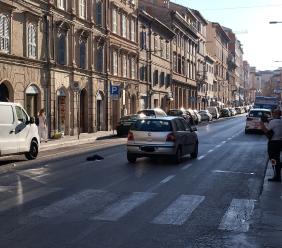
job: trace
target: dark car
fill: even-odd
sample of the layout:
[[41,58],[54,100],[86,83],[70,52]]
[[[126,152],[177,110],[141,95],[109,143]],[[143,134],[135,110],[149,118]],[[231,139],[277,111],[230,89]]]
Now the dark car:
[[220,110],[220,116],[223,117],[230,117],[231,115],[231,114],[228,108],[224,108]]
[[184,109],[172,109],[168,111],[167,114],[169,116],[176,116],[184,118],[189,124],[193,125],[194,122],[192,116]]
[[117,133],[118,136],[127,135],[130,128],[132,124],[133,124],[141,117],[137,114],[133,115],[130,115],[121,117],[116,127]]

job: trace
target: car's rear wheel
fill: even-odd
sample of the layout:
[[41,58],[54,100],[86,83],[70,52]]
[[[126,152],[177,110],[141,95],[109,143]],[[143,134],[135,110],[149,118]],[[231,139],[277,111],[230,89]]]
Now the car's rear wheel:
[[36,158],[38,154],[38,143],[34,140],[32,140],[30,147],[29,153],[28,151],[27,153],[26,151],[25,156],[28,160],[32,160]]
[[137,156],[134,154],[127,152],[127,158],[128,162],[133,163],[135,163],[137,159]]
[[176,152],[176,153],[173,157],[173,161],[177,164],[179,164],[181,162],[182,156],[182,151],[180,147],[179,147]]
[[190,154],[192,159],[194,159],[198,157],[198,143],[196,143],[194,150],[191,154]]

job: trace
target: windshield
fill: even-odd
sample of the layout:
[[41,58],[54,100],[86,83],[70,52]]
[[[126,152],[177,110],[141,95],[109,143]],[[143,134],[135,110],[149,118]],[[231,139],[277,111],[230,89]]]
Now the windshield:
[[262,117],[262,115],[266,115],[268,117],[272,116],[271,115],[271,113],[266,111],[252,111],[249,113],[249,117]]

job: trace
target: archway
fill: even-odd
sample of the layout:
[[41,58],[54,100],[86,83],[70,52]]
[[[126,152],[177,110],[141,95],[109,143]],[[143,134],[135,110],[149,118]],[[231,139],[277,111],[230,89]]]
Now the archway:
[[40,92],[36,85],[31,85],[26,89],[25,94],[25,105],[27,112],[29,115],[34,117],[38,115],[39,110],[40,106]]
[[85,133],[88,132],[88,96],[87,91],[85,88],[81,90],[80,97],[80,131],[81,133]]
[[105,119],[104,102],[104,94],[100,91],[98,91],[96,95],[96,118],[97,131],[105,130]]
[[11,85],[6,81],[1,83],[0,84],[0,101],[5,102],[13,102],[14,98],[13,100],[13,91]]

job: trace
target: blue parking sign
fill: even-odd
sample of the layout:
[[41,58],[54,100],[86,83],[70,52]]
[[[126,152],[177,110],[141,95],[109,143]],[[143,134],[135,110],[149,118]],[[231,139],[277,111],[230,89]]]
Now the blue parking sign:
[[111,97],[115,98],[119,97],[120,86],[118,85],[112,85],[111,83],[110,88],[110,93]]

